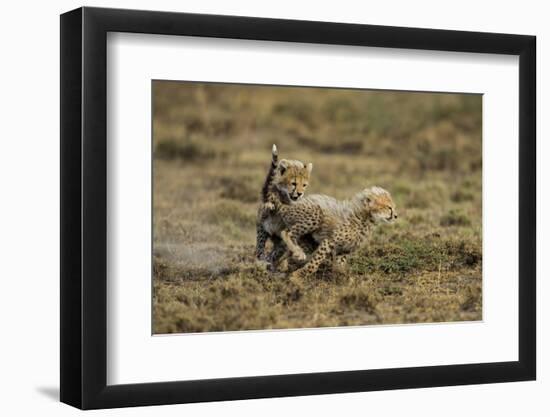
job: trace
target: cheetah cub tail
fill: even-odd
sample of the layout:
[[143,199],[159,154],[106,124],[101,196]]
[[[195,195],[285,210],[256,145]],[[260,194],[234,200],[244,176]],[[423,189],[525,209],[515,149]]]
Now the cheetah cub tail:
[[272,146],[272,156],[271,165],[263,185],[261,193],[261,199],[263,203],[267,203],[269,190],[276,172],[278,165],[278,151],[277,147],[274,143]]

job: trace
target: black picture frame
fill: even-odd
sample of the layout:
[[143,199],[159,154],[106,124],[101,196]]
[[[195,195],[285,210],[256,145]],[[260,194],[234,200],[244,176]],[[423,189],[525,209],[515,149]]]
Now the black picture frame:
[[[61,15],[61,310],[61,401],[79,408],[88,409],[275,397],[532,380],[536,378],[536,121],[536,38],[532,36],[288,20],[96,8],[85,7]],[[106,300],[107,296],[106,248],[107,240],[107,182],[106,41],[108,32],[123,32],[292,42],[517,55],[519,62],[519,361],[505,362],[265,376],[107,386]]]

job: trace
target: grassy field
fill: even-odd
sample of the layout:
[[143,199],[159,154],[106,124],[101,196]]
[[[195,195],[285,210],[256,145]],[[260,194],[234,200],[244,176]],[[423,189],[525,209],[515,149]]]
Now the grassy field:
[[[482,311],[481,96],[471,95],[243,86],[167,82],[156,81],[153,86],[154,185],[153,322],[154,333],[170,333],[402,323],[480,320]],[[255,221],[259,193],[270,159],[272,143],[278,144],[280,156],[315,163],[308,193],[321,193],[344,199],[367,186],[378,185],[391,191],[400,217],[395,224],[376,228],[368,244],[350,258],[348,274],[321,273],[307,279],[302,289],[293,285],[285,274],[267,272],[254,263]]]

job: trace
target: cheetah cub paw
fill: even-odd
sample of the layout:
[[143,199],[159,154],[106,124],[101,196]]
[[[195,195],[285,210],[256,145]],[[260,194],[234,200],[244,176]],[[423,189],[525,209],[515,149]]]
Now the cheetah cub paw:
[[255,261],[254,263],[256,268],[263,271],[267,271],[270,267],[271,265],[267,260],[263,259],[255,259]]
[[301,248],[295,248],[292,253],[294,259],[298,261],[305,261],[307,258],[306,254],[304,252]]
[[292,258],[299,261],[305,261],[307,257],[302,248],[295,243],[291,237],[289,232],[288,231],[284,231],[280,234],[283,240],[287,245],[292,255]]
[[302,280],[305,279],[307,274],[301,269],[298,269],[290,274],[290,280],[291,282],[296,284],[297,283],[302,284]]

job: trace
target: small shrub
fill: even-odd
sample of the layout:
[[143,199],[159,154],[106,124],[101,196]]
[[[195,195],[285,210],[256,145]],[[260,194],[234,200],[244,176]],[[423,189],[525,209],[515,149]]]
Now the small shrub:
[[410,224],[415,225],[421,224],[427,221],[426,220],[421,214],[415,214],[413,215],[412,215],[407,219]]
[[440,225],[445,227],[450,226],[467,226],[471,225],[471,220],[461,211],[453,209],[446,214],[442,216],[440,221]]
[[427,171],[431,170],[436,171],[455,171],[459,168],[461,163],[460,159],[461,155],[447,145],[439,144],[433,144],[429,139],[423,139],[417,144],[416,153],[416,159],[419,164],[420,171]]
[[465,294],[461,298],[460,306],[461,310],[466,311],[473,311],[477,310],[481,308],[482,297],[481,288],[478,286],[468,286],[465,290]]
[[438,182],[432,182],[421,186],[411,191],[406,198],[406,207],[413,208],[426,209],[441,204],[446,198],[446,190],[445,186]]
[[397,286],[388,285],[383,287],[378,290],[381,295],[386,296],[399,295],[399,296],[403,294],[403,289]]
[[404,195],[406,196],[412,192],[410,184],[402,182],[397,182],[392,188],[392,194],[394,197]]
[[410,193],[407,199],[406,206],[412,208],[425,209],[431,206],[432,200],[428,194],[422,191],[417,191]]
[[275,104],[273,108],[273,112],[274,118],[288,118],[296,120],[300,122],[309,127],[314,126],[313,118],[315,117],[311,103],[303,100],[290,100]]
[[305,135],[301,135],[296,138],[299,144],[320,152],[338,154],[347,154],[351,155],[359,153],[362,151],[364,142],[363,140],[350,137],[332,137],[326,138],[309,136]]
[[235,202],[222,200],[213,206],[206,209],[204,215],[207,222],[215,224],[222,224],[225,222],[230,222],[236,226],[241,227],[253,227],[255,224],[255,213],[246,212],[240,204]]
[[259,201],[259,192],[257,188],[253,187],[253,180],[248,178],[236,177],[228,177],[230,176],[220,178],[220,185],[222,189],[220,196],[224,198],[241,201],[247,203]]
[[326,101],[322,107],[322,115],[328,120],[334,123],[345,123],[347,124],[356,122],[357,120],[361,118],[361,110],[356,108],[351,100],[342,98],[334,98]]
[[158,143],[155,148],[155,158],[164,159],[180,159],[191,162],[196,161],[202,161],[216,158],[217,157],[223,157],[227,154],[221,150],[217,151],[210,145],[206,144],[206,140],[202,141],[194,140],[190,140],[178,141],[174,139],[170,139]]
[[449,257],[453,259],[454,263],[460,266],[474,266],[481,262],[482,258],[482,250],[480,244],[474,244],[471,242],[467,242],[463,240],[453,241],[455,240],[449,240],[444,243],[445,252]]
[[371,293],[365,289],[361,288],[353,288],[355,289],[346,290],[340,298],[340,303],[341,307],[350,307],[354,309],[358,309],[363,310],[371,314],[376,314],[376,310],[377,302],[376,297]]
[[474,200],[474,196],[473,192],[469,191],[462,190],[458,190],[451,194],[451,200],[454,202],[460,203],[461,202],[472,201]]

